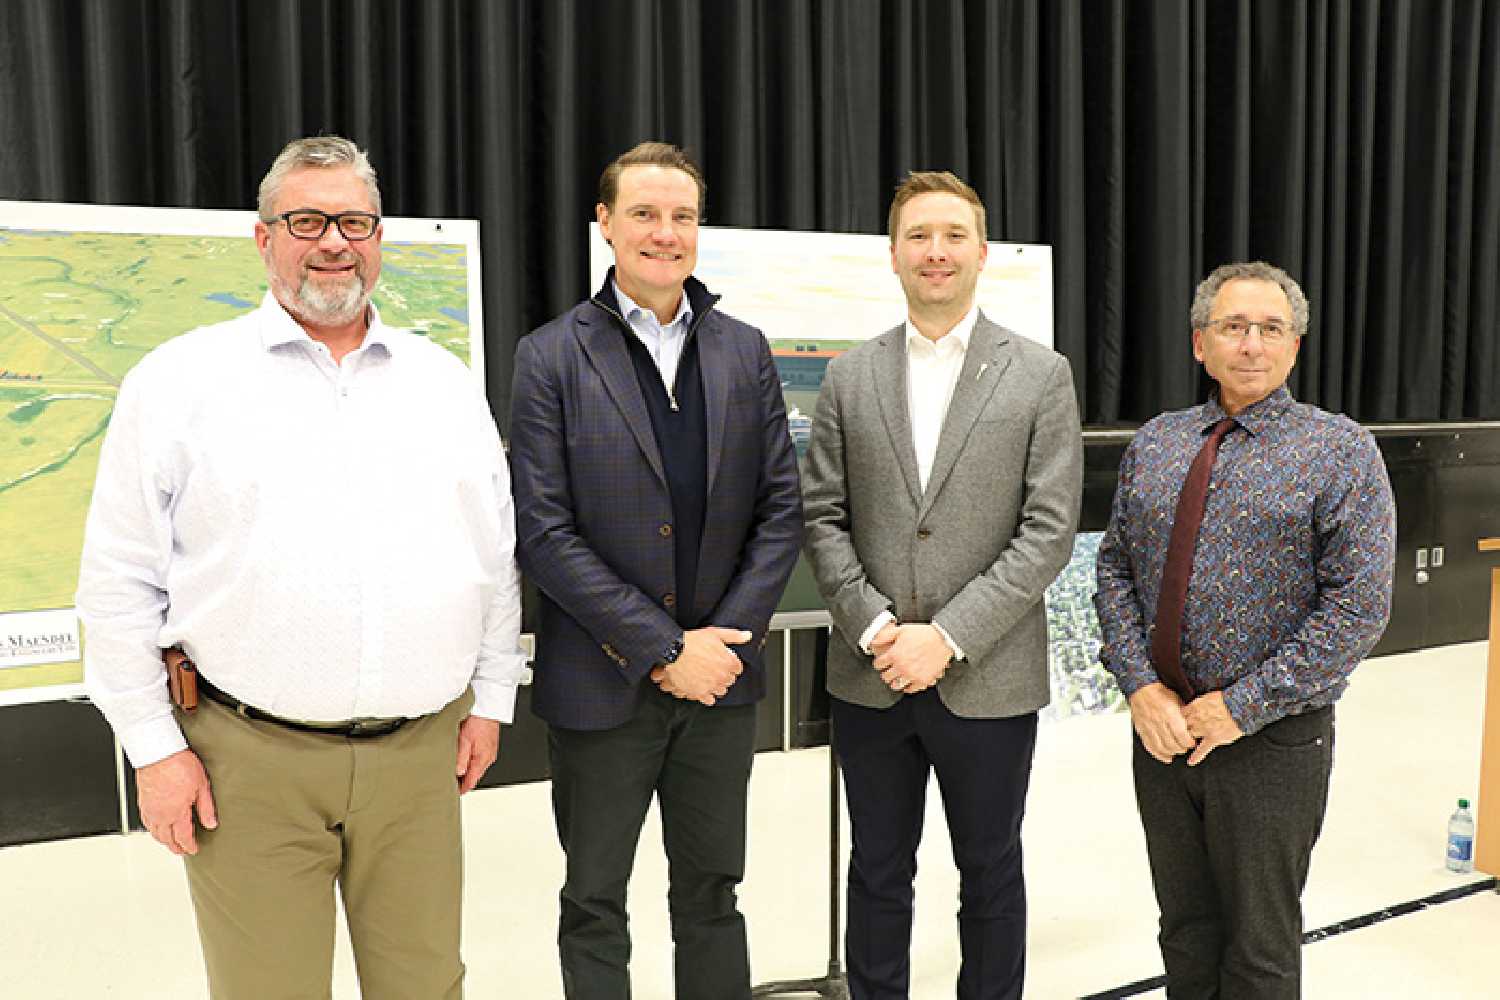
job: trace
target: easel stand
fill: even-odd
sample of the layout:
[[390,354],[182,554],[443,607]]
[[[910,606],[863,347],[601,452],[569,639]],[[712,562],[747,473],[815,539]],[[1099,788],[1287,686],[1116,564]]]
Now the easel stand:
[[829,880],[829,957],[827,974],[819,978],[779,981],[758,985],[752,989],[751,997],[812,996],[831,998],[835,1000],[850,1000],[850,994],[840,961],[841,887],[841,843],[840,838],[841,818],[840,783],[837,759],[833,751],[830,738],[829,755],[829,803],[830,825]]

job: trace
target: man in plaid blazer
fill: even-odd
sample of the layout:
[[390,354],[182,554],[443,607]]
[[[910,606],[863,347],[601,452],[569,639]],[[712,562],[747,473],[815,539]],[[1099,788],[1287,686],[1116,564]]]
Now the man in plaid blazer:
[[748,955],[735,893],[744,869],[746,794],[753,750],[755,704],[764,694],[762,650],[770,618],[795,562],[803,529],[798,474],[778,376],[766,340],[757,330],[713,309],[717,298],[692,276],[705,186],[698,168],[675,146],[644,142],[612,163],[601,177],[597,219],[616,261],[600,292],[521,340],[516,354],[511,419],[511,457],[520,564],[542,593],[532,708],[548,723],[556,825],[567,859],[559,935],[564,991],[571,1000],[630,996],[625,894],[642,822],[653,794],[659,798],[669,873],[677,997],[728,1000],[749,996]]

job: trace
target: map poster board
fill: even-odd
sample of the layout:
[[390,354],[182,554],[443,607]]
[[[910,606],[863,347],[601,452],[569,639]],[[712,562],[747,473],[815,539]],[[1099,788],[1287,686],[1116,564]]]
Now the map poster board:
[[1046,590],[1045,601],[1049,640],[1049,671],[1052,700],[1040,713],[1044,721],[1087,715],[1114,713],[1129,710],[1126,701],[1113,677],[1100,662],[1102,635],[1094,604],[1097,554],[1103,536],[1103,532],[1080,532],[1076,535],[1070,561]]
[[[152,348],[192,328],[230,319],[257,306],[266,290],[265,271],[252,237],[255,213],[0,201],[0,704],[70,697],[82,693],[79,626],[73,603],[83,531],[102,441],[123,376]],[[426,334],[471,366],[481,387],[484,383],[478,223],[471,220],[386,218],[381,275],[373,300],[387,323]]]

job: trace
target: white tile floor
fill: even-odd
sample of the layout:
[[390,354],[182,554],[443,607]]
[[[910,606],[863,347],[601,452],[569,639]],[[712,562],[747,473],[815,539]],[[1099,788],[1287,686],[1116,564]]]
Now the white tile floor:
[[[1329,814],[1304,900],[1308,927],[1320,927],[1482,878],[1453,875],[1441,867],[1445,823],[1457,796],[1476,796],[1485,646],[1473,644],[1371,661],[1361,667],[1339,709],[1337,760]],[[1060,721],[1041,730],[1025,832],[1031,923],[1027,997],[1051,1000],[1103,991],[1160,974],[1153,936],[1156,916],[1129,781],[1125,716]],[[181,866],[143,835],[102,837],[0,850],[0,996],[7,1000],[170,999],[205,996]],[[465,803],[468,875],[465,947],[470,997],[544,1000],[561,996],[553,943],[562,858],[553,836],[546,784],[478,792]],[[822,974],[826,964],[826,751],[761,755],[753,779],[750,869],[741,896],[750,927],[754,973],[760,981]],[[1307,998],[1500,998],[1500,895],[1488,892],[1315,943],[1304,950]],[[940,807],[934,791],[919,876],[913,995],[918,1000],[951,997],[958,958],[954,929],[957,890]],[[654,818],[642,841],[630,905],[637,952],[632,971],[638,1000],[670,998],[670,958],[664,902],[665,868]],[[341,937],[335,997],[357,997],[352,962]]]

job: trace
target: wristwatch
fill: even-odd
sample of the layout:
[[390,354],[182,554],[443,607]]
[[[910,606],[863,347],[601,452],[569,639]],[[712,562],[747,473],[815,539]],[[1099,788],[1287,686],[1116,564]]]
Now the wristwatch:
[[667,666],[676,662],[683,652],[685,647],[684,638],[680,637],[669,644],[659,662],[659,666]]

